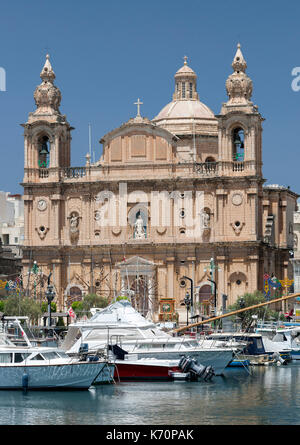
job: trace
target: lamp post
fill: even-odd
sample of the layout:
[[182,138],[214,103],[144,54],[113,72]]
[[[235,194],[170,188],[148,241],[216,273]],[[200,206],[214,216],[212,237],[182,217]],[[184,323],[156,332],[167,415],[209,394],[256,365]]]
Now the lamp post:
[[209,279],[207,280],[214,284],[214,314],[216,317],[217,313],[216,314],[217,307],[217,286],[215,281],[211,279]]
[[194,303],[193,299],[194,295],[194,286],[193,281],[190,277],[184,276],[183,277],[183,278],[189,280],[191,284],[190,288],[191,290],[191,296],[190,301],[192,315],[191,313],[192,317],[193,315],[193,309]]
[[186,305],[187,311],[187,327],[189,323],[188,316],[189,308],[191,305],[192,299],[190,297],[189,293],[187,292],[185,297],[184,300],[184,304]]
[[45,293],[48,303],[48,324],[49,329],[51,326],[51,303],[53,300],[55,296],[54,286],[50,284],[50,282],[51,272],[50,275],[48,277],[48,282],[47,289]]

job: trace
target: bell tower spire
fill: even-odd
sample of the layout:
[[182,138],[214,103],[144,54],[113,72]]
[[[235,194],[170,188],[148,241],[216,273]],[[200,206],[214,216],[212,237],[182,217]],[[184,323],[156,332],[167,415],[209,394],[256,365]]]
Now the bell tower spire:
[[228,99],[222,106],[220,115],[217,116],[219,123],[219,158],[225,165],[229,166],[230,175],[239,176],[256,175],[261,177],[262,173],[261,169],[262,163],[262,123],[264,120],[258,111],[258,107],[251,101],[253,86],[252,80],[246,73],[247,63],[244,57],[239,42],[232,64],[233,72],[227,79],[226,84],[226,88]]
[[66,120],[66,116],[61,114],[59,107],[61,102],[61,93],[58,87],[53,83],[56,77],[50,61],[50,57],[47,53],[45,62],[41,72],[40,71],[41,84],[37,86],[34,92],[34,98],[36,106],[36,111],[29,113],[27,124],[23,124],[24,129],[25,147],[25,169],[24,182],[34,182],[47,181],[49,177],[59,176],[59,167],[68,167],[70,164],[70,152],[71,130],[73,129]]
[[229,100],[228,99],[227,105],[233,105],[237,104],[244,105],[248,105],[252,104],[250,100],[252,95],[253,86],[251,80],[246,73],[247,65],[246,61],[242,53],[240,43],[238,43],[236,53],[232,63],[232,67],[234,71],[228,78],[226,82],[226,88]]

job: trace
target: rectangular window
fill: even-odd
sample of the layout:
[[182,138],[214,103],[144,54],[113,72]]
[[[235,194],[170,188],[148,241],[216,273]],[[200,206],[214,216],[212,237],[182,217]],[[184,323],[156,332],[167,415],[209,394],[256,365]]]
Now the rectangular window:
[[193,96],[193,84],[191,83],[189,83],[189,95],[191,99]]
[[12,354],[10,353],[1,353],[0,356],[0,363],[12,363]]
[[182,82],[182,98],[185,98],[186,97],[185,82]]

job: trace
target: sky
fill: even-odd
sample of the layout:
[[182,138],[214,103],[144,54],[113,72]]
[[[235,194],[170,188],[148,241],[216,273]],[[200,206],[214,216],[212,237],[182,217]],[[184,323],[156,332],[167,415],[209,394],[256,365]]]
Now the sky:
[[72,133],[71,166],[85,165],[85,156],[89,149],[89,124],[91,124],[92,146],[96,159],[100,158],[102,146],[99,141],[104,135],[136,115],[137,110],[134,104],[139,97],[142,102],[141,115],[153,119],[165,105],[171,101],[174,88],[174,74],[183,64],[183,57],[188,55],[188,63],[198,76],[198,92],[201,100],[217,115],[220,111],[222,103],[227,101],[225,83],[232,70],[231,64],[239,41],[248,66],[247,73],[253,81],[253,101],[265,119],[263,137],[263,172],[266,183],[290,186],[293,191],[300,194],[300,151],[299,147],[300,113],[300,92],[292,90],[292,81],[297,80],[291,71],[300,66],[300,2],[296,0],[250,0],[216,0],[212,1],[192,0],[185,2],[177,0],[85,0],[38,0],[2,2],[0,13],[0,66],[6,75],[6,91],[0,91],[0,145],[1,161],[0,190],[15,193],[23,193],[24,144],[22,123],[27,121],[29,113],[36,109],[33,97],[34,90],[41,82],[40,75],[47,51],[56,76],[55,84],[60,88],[62,95],[60,110],[75,129]]

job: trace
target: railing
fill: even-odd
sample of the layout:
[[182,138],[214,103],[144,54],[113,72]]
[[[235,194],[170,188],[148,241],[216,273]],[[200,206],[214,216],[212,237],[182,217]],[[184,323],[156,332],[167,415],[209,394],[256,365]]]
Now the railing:
[[244,162],[240,162],[236,161],[234,162],[233,162],[232,166],[232,170],[235,172],[240,172],[244,171]]
[[48,178],[49,176],[49,169],[45,168],[40,168],[39,171],[39,178]]
[[68,179],[73,178],[71,179],[81,178],[86,176],[86,167],[68,167],[61,169],[62,178]]
[[195,166],[197,173],[210,175],[211,174],[215,174],[217,170],[217,162],[206,162],[204,163],[196,163]]

